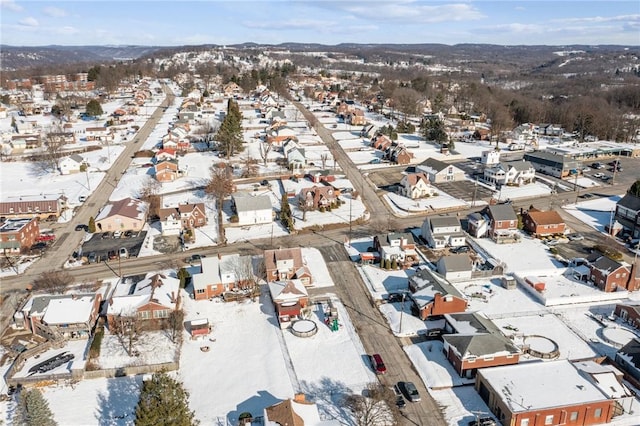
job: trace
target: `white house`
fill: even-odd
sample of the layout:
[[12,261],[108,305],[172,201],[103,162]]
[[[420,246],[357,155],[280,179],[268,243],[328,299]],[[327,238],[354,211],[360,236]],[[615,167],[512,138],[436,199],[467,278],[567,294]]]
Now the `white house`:
[[417,199],[432,195],[435,191],[429,184],[429,179],[425,173],[410,173],[402,177],[400,182],[400,186],[398,190],[400,194],[412,199]]
[[114,138],[109,133],[108,129],[105,127],[87,127],[85,130],[85,136],[87,141],[106,141]]
[[82,164],[85,162],[82,156],[75,154],[63,158],[59,160],[58,165],[61,174],[66,175],[80,172]]
[[428,158],[428,159],[419,164],[416,168],[418,172],[424,172],[428,177],[430,182],[435,183],[451,182],[456,181],[461,181],[465,179],[465,172],[457,167],[453,165],[443,162],[434,158]]
[[482,151],[481,161],[481,165],[482,164],[486,166],[490,166],[497,165],[500,161],[500,151],[495,149],[492,150]]
[[450,246],[455,247],[464,245],[466,241],[465,235],[462,231],[461,223],[457,217],[449,216],[427,217],[421,227],[421,235],[428,243],[430,248],[438,249]]
[[251,195],[235,195],[232,197],[233,207],[238,217],[238,224],[242,226],[249,225],[271,223],[273,220],[273,208],[271,202],[270,197],[266,195],[251,196]]
[[529,161],[513,161],[509,162],[501,162],[495,165],[488,167],[484,170],[484,180],[497,186],[506,185],[514,185],[518,186],[534,182],[535,176],[535,169]]
[[444,276],[447,280],[452,282],[457,281],[463,281],[470,280],[472,277],[473,265],[469,254],[465,253],[455,254],[440,257],[437,263],[437,272]]

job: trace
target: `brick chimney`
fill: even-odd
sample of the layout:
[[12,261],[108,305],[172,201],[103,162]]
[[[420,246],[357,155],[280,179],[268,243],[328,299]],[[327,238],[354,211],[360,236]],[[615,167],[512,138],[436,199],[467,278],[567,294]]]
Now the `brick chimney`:
[[297,402],[306,402],[306,398],[304,393],[296,393],[294,396],[294,401]]

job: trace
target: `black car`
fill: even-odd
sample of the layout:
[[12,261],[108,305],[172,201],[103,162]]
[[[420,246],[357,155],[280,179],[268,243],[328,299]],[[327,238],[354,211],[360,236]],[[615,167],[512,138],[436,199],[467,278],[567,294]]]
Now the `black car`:
[[403,396],[401,391],[399,389],[397,384],[392,387],[396,400],[395,399],[395,404],[397,408],[401,409],[406,407],[406,402]]
[[134,231],[129,230],[128,230],[124,232],[124,237],[130,238],[131,236],[132,238],[133,232]]
[[75,226],[75,231],[83,231],[83,229],[86,233],[88,230],[88,226],[84,224],[79,224]]
[[450,249],[450,252],[457,254],[460,253],[467,253],[470,251],[470,247],[465,245],[457,247],[455,247]]
[[47,247],[47,243],[43,241],[33,244],[30,248],[32,250],[43,249]]
[[469,422],[468,425],[471,426],[496,426],[496,422],[493,418],[489,417],[481,417],[479,418]]
[[104,232],[101,236],[102,239],[106,239],[111,237],[111,233],[109,232]]
[[388,295],[387,302],[390,303],[395,303],[402,302],[403,300],[403,294],[399,293],[391,293]]

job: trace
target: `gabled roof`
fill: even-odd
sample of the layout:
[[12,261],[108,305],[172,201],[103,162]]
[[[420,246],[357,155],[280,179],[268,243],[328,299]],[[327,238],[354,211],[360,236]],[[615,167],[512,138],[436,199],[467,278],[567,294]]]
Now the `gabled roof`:
[[417,291],[411,295],[412,298],[420,308],[430,302],[434,299],[436,294],[440,294],[443,296],[449,295],[463,299],[464,297],[460,292],[443,277],[429,269],[421,269],[408,279],[417,289]]
[[430,224],[432,229],[440,227],[452,227],[461,226],[459,218],[454,216],[436,216],[434,217],[429,217],[425,220],[428,220]]
[[464,334],[483,333],[501,333],[497,326],[490,320],[476,312],[465,312],[461,313],[444,314],[446,321],[452,326],[456,333]]
[[622,264],[614,260],[609,258],[603,255],[597,259],[589,264],[593,269],[597,269],[607,273],[614,271],[619,268],[624,266]]
[[300,279],[292,279],[285,281],[272,281],[268,284],[272,299],[275,302],[295,301],[308,295],[306,288]]
[[472,356],[478,357],[502,353],[507,354],[513,354],[521,352],[509,340],[501,336],[490,334],[478,334],[466,335],[455,334],[451,335],[443,335],[443,340],[456,349],[461,358]]
[[620,205],[629,209],[635,212],[640,211],[640,198],[628,193],[627,193],[618,201],[617,205]]
[[531,209],[526,213],[536,225],[553,225],[560,224],[564,223],[564,221],[558,212],[554,210],[545,211],[541,211],[536,209]]
[[434,158],[429,158],[419,164],[421,165],[419,166],[424,166],[432,169],[436,171],[437,172],[439,172],[447,168],[447,167],[451,165],[441,161]]
[[514,211],[512,206],[509,204],[498,204],[494,205],[490,205],[487,207],[489,215],[496,221],[503,221],[512,220],[517,221],[517,217]]
[[262,210],[270,210],[273,208],[272,206],[270,197],[266,195],[252,196],[248,196],[234,195],[233,200],[237,213],[244,212]]
[[636,367],[636,368],[640,369],[640,339],[634,338],[625,345],[620,349],[618,350],[617,354],[622,357],[628,362]]
[[270,250],[265,250],[264,254],[264,258],[265,266],[267,270],[277,269],[276,261],[282,260],[293,259],[294,271],[305,265],[303,264],[301,248],[297,247],[297,248],[276,249]]
[[124,198],[126,199],[119,200],[107,205],[103,208],[95,219],[96,221],[105,219],[106,217],[121,216],[128,217],[134,219],[144,220],[147,210],[147,204],[143,201],[131,198]]
[[508,161],[506,162],[501,162],[502,165],[505,166],[505,170],[507,170],[511,167],[512,167],[518,171],[527,171],[533,168],[533,165],[528,161]]
[[406,182],[411,186],[415,186],[419,181],[423,181],[424,183],[428,185],[429,183],[429,179],[425,173],[417,172],[419,173],[410,173],[405,176]]
[[438,261],[438,265],[443,264],[446,272],[461,272],[468,271],[472,270],[472,263],[469,254],[465,253],[459,253],[446,256],[442,256]]

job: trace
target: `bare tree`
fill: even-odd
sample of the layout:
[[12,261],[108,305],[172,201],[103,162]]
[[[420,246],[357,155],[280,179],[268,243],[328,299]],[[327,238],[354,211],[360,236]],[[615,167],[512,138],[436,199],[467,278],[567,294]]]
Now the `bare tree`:
[[251,256],[239,256],[236,263],[233,265],[237,286],[243,290],[247,291],[247,295],[253,298],[257,295],[258,291],[257,279],[254,270]]
[[243,179],[244,178],[253,177],[257,176],[258,172],[258,165],[256,160],[250,157],[248,151],[244,162],[243,176],[242,174]]
[[302,213],[302,220],[306,222],[306,215],[308,211],[312,211],[313,210],[313,206],[308,204],[305,199],[298,199],[298,208]]
[[223,224],[223,207],[224,199],[232,193],[233,189],[233,184],[231,168],[227,163],[220,163],[214,164],[210,167],[210,178],[205,188],[205,192],[216,199],[218,225],[219,241],[226,244],[226,239]]
[[266,166],[269,153],[273,149],[273,145],[271,143],[265,142],[261,142],[259,146],[260,150],[260,155],[263,161],[264,166]]
[[148,214],[149,218],[155,218],[159,217],[159,212],[161,201],[161,197],[159,194],[161,188],[161,184],[155,179],[147,176],[146,180],[143,182],[141,187],[138,193],[138,198],[143,201],[147,203],[149,207]]
[[181,309],[176,309],[171,312],[167,320],[167,328],[172,342],[175,343],[181,335],[184,326],[185,312]]
[[129,315],[122,315],[122,314],[115,316],[111,322],[110,332],[116,336],[129,356],[135,356],[135,349],[134,345],[146,328],[146,321],[140,318],[135,312]]
[[392,98],[396,107],[404,116],[404,120],[405,122],[408,116],[415,115],[417,110],[418,101],[420,100],[420,94],[415,90],[410,88],[404,87],[399,87],[393,91]]
[[365,396],[352,394],[345,396],[343,401],[344,405],[355,417],[355,424],[358,426],[389,426],[398,424],[398,411],[395,406],[395,396],[392,390],[377,383],[370,383],[365,390]]
[[498,147],[504,131],[511,128],[513,124],[513,122],[508,110],[507,107],[497,102],[493,102],[489,107],[487,115],[487,118],[491,120],[491,139],[496,138],[496,147]]
[[44,291],[52,293],[62,293],[69,285],[73,283],[73,278],[67,271],[58,270],[54,271],[46,271],[41,273],[38,277],[33,280],[32,289],[35,291]]
[[320,157],[323,171],[325,168],[326,170],[326,163],[329,157],[327,153],[322,153]]

